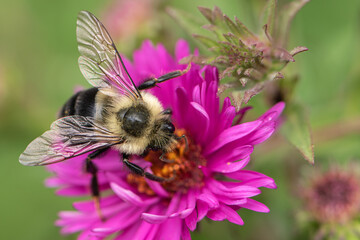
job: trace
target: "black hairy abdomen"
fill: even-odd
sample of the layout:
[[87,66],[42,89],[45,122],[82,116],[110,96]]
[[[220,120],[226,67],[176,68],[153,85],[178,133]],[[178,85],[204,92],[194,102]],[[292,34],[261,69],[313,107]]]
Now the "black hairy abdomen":
[[59,117],[62,117],[74,115],[78,115],[88,117],[93,117],[95,113],[95,99],[97,92],[98,94],[98,89],[96,88],[92,88],[78,92],[69,99],[63,106],[60,112]]

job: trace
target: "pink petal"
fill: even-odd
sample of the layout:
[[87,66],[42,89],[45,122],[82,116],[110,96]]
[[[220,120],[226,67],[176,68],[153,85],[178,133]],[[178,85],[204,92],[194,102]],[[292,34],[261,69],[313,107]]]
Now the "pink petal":
[[185,40],[181,39],[177,41],[175,48],[175,57],[177,61],[180,61],[181,59],[190,55],[190,51],[188,43]]
[[267,213],[271,211],[270,210],[267,206],[262,203],[259,202],[252,199],[248,199],[247,203],[239,205],[240,207],[245,208],[258,212],[263,212]]
[[119,197],[126,202],[133,204],[137,206],[141,206],[143,205],[143,201],[142,200],[138,195],[133,192],[129,190],[119,186],[118,184],[111,182],[110,185],[115,194]]
[[148,222],[152,224],[158,224],[164,222],[167,218],[168,220],[168,216],[164,215],[160,215],[147,213],[142,213],[141,216],[141,218],[147,222]]
[[188,116],[188,110],[190,106],[190,101],[187,95],[187,94],[186,90],[182,87],[180,87],[176,89],[175,94],[176,100],[176,104],[178,104],[174,107],[178,110],[174,112],[174,118],[176,121],[178,127],[183,128],[185,124],[186,123],[187,123],[190,116]]
[[188,126],[188,129],[191,129],[192,136],[197,139],[197,142],[202,142],[202,140],[206,135],[209,129],[210,121],[209,115],[207,113],[203,107],[197,103],[193,102],[190,103],[191,106],[189,114],[195,119],[196,119],[196,122],[192,122],[191,126]]
[[209,114],[211,116],[211,120],[215,120],[218,115],[219,110],[219,98],[217,95],[218,86],[217,81],[211,81],[208,85],[207,91],[204,97],[204,105],[206,110]]
[[244,170],[239,170],[241,171],[230,173],[226,173],[226,176],[230,177],[230,178],[242,181],[247,181],[252,179],[263,178],[268,180],[268,184],[263,186],[264,187],[275,189],[277,187],[273,179],[261,173],[255,172],[256,171]]
[[165,62],[168,64],[158,64],[159,68],[160,66],[160,71],[155,73],[160,74],[162,75],[172,70],[176,70],[174,69],[177,68],[177,65],[173,58],[166,49],[160,42],[156,47],[157,55],[159,58],[158,60],[161,62]]
[[56,190],[56,194],[63,196],[82,196],[90,194],[88,188],[80,186],[69,186],[71,187],[66,187]]
[[226,219],[226,215],[223,211],[222,212],[220,208],[216,208],[218,209],[211,210],[207,213],[207,217],[211,219],[211,220],[218,221],[224,221],[222,220]]
[[279,116],[282,112],[285,107],[285,103],[283,102],[279,102],[263,114],[260,118],[267,121],[272,121],[278,118]]
[[182,224],[182,228],[181,237],[182,240],[191,240],[191,237],[190,232],[186,225],[184,224]]
[[206,215],[207,214],[209,209],[209,205],[201,200],[198,200],[197,203],[197,213],[198,217],[197,220],[198,222],[202,220]]
[[158,235],[154,238],[157,239],[176,240],[180,240],[180,238],[182,230],[182,220],[178,218],[173,218],[175,219],[170,219],[161,224],[161,227],[159,228]]
[[158,233],[159,229],[161,226],[161,224],[151,224],[151,228],[145,239],[156,239],[155,237]]
[[[133,224],[133,225],[126,229],[120,234],[113,240],[124,240],[133,239],[133,237],[139,230],[140,224],[141,226],[141,221],[138,221]],[[156,228],[157,225],[152,225]]]
[[[149,186],[158,196],[163,197],[168,197],[169,195],[167,191],[163,188],[159,182],[153,181],[146,178],[145,180],[146,182]],[[147,171],[151,173],[153,173],[149,167],[147,170]]]
[[273,133],[275,130],[275,124],[273,121],[272,123],[267,125],[267,126],[260,127],[256,132],[255,130],[252,134],[251,133],[247,139],[246,137],[246,141],[243,142],[249,144],[256,145],[261,143],[268,139]]
[[176,193],[174,197],[172,198],[168,207],[165,214],[155,213],[142,213],[141,218],[150,223],[162,223],[170,217],[172,217],[173,218],[178,216],[179,215],[179,211],[178,211],[181,198],[181,194],[180,193]]
[[244,223],[243,221],[236,211],[231,208],[227,206],[222,204],[220,208],[222,212],[226,215],[226,219],[231,222],[239,225],[243,225]]
[[178,192],[176,192],[174,196],[172,198],[166,212],[167,215],[171,214],[175,212],[177,212],[178,208],[179,208],[179,204],[182,197],[182,194]]
[[[231,105],[227,107],[224,106],[228,98],[227,97],[224,101],[223,109],[221,114],[219,118],[220,120],[217,125],[217,132],[220,132],[227,128],[231,127],[233,121],[236,114],[235,107],[231,106]],[[228,101],[230,101],[229,99]]]
[[196,85],[193,89],[192,94],[192,101],[197,103],[200,104],[201,104],[201,96],[200,89],[200,85]]
[[[74,202],[73,204],[73,207],[77,210],[83,212],[90,212],[95,211],[94,200],[87,200],[85,201]],[[101,197],[100,200],[100,207],[103,208],[116,204],[122,203],[123,202],[119,202],[119,198],[115,195],[109,195],[111,196]]]
[[112,217],[111,217],[104,222],[100,222],[94,226],[93,227],[93,232],[98,233],[104,232],[105,230],[109,232],[114,232],[122,230],[132,225],[137,222],[140,218],[140,214],[146,209],[146,207],[140,208],[133,206],[129,206],[129,207],[122,210]]
[[186,208],[188,209],[185,209],[179,212],[175,213],[169,215],[169,218],[179,217],[180,218],[186,218],[189,214],[190,216],[191,212],[195,209],[191,208]]
[[241,183],[244,184],[255,187],[271,186],[276,183],[274,181],[274,180],[270,178],[256,178],[258,179],[254,179]]
[[92,234],[91,229],[88,229],[82,232],[81,233],[78,237],[77,240],[99,240],[99,238],[95,236],[92,236]]
[[262,122],[263,121],[256,120],[258,121],[249,122],[234,126],[230,128],[226,129],[221,133],[207,145],[203,152],[204,155],[208,155],[213,152],[214,152],[225,145],[247,135],[253,131],[258,127],[259,127]]
[[196,210],[193,210],[191,214],[187,217],[185,218],[185,222],[188,228],[192,231],[194,231],[196,229],[197,219],[197,214]]
[[227,205],[232,205],[236,206],[241,205],[246,203],[249,198],[232,199],[224,196],[218,196],[219,201]]
[[221,183],[215,180],[210,180],[212,181],[208,181],[208,188],[214,193],[218,195],[221,195],[235,199],[250,197],[257,195],[262,192],[258,189],[259,188],[248,186],[242,186],[240,185],[235,187],[231,187],[229,188],[223,185],[226,182],[222,183]]
[[151,230],[154,226],[154,225],[144,221],[142,221],[140,226],[137,228],[138,230],[132,237],[131,235],[131,239],[151,239],[153,238],[149,238],[148,235],[151,231]]
[[219,205],[219,203],[216,197],[209,191],[205,189],[204,189],[202,194],[200,194],[197,198],[197,199],[202,201],[206,203],[211,208],[217,208]]
[[176,217],[185,218],[195,209],[195,195],[193,190],[189,190],[187,194],[182,196],[181,197],[178,207],[177,211],[169,215],[169,218],[172,218]]
[[225,173],[237,171],[243,168],[249,163],[250,159],[250,157],[248,157],[244,159],[236,162],[228,162],[219,164],[217,167],[212,169],[213,171],[218,172]]
[[66,180],[65,182],[64,180],[57,177],[50,177],[45,180],[45,186],[48,187],[60,187],[62,185],[66,184]]
[[214,170],[221,164],[227,164],[227,162],[231,162],[243,159],[248,157],[253,151],[253,146],[251,145],[243,145],[245,146],[241,146],[230,149],[224,148],[212,154],[208,157],[208,160],[207,167]]

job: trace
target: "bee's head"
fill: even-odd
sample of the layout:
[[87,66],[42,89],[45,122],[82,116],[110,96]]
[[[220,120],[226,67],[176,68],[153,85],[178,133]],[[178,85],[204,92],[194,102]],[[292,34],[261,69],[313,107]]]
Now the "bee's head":
[[166,119],[161,119],[156,121],[151,136],[151,140],[149,144],[148,148],[154,150],[161,150],[166,152],[170,149],[171,149],[175,141],[175,127],[173,123],[172,123],[170,119],[164,118]]

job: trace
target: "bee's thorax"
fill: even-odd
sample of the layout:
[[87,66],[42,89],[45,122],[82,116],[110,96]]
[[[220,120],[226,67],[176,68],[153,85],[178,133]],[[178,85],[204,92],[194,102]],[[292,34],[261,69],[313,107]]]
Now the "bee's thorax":
[[150,118],[150,114],[148,109],[142,104],[138,104],[127,109],[123,109],[119,111],[118,116],[119,121],[121,121],[121,127],[125,132],[134,137],[139,137],[143,136],[144,133],[149,124]]

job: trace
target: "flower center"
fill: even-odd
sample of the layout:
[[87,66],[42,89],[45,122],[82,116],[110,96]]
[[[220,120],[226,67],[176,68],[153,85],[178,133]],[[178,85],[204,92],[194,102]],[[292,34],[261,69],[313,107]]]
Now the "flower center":
[[326,174],[314,184],[312,191],[310,193],[309,205],[318,219],[322,221],[330,221],[343,222],[348,220],[358,212],[360,196],[359,187],[356,177],[350,173],[336,172],[330,172]]
[[[167,153],[162,156],[163,160],[160,160],[161,156],[161,152],[157,151],[150,151],[143,159],[152,163],[151,171],[157,176],[171,180],[160,183],[164,189],[170,193],[179,192],[187,192],[188,189],[193,188],[199,188],[203,186],[203,173],[200,166],[206,166],[206,159],[201,154],[201,147],[193,143],[194,142],[187,136],[187,141],[183,140],[179,140],[176,146],[172,152]],[[154,195],[154,193],[148,185],[143,177],[130,173],[127,178],[129,183],[137,186],[139,192],[145,193],[149,195]],[[186,135],[186,130],[180,129],[174,132],[178,136]]]

